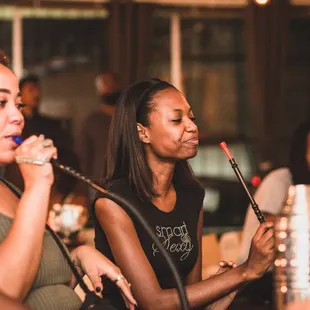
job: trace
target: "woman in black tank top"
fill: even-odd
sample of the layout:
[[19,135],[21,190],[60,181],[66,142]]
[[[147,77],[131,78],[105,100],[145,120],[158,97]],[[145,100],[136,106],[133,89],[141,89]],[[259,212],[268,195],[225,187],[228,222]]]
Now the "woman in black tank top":
[[[273,230],[266,231],[266,224],[262,224],[255,235],[249,257],[245,263],[239,266],[226,265],[220,270],[220,274],[206,281],[201,281],[201,248],[203,217],[202,205],[204,197],[204,190],[194,175],[186,160],[196,155],[199,142],[199,136],[193,112],[183,95],[174,87],[168,83],[157,79],[151,79],[136,83],[128,88],[122,95],[116,106],[111,125],[103,182],[110,191],[121,195],[135,204],[150,224],[157,236],[173,259],[184,283],[191,308],[197,308],[212,305],[212,309],[225,309],[229,306],[236,291],[242,284],[261,277],[271,264],[273,257]],[[93,205],[95,217],[95,247],[118,264],[129,281],[140,309],[179,309],[180,305],[172,277],[156,247],[132,214],[110,200],[98,194]],[[117,309],[123,309],[124,305],[119,293],[109,282],[104,280],[105,295]]]

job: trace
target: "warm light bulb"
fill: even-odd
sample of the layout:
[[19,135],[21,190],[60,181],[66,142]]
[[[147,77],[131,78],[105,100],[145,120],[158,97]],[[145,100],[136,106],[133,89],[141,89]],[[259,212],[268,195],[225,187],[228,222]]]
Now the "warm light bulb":
[[265,5],[270,1],[268,0],[255,0],[256,4],[261,5]]

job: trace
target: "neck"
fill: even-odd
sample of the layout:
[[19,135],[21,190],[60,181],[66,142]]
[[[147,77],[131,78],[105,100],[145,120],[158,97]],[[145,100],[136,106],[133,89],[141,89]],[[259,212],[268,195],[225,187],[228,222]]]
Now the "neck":
[[175,162],[168,161],[164,161],[160,160],[156,157],[156,159],[154,156],[147,158],[148,163],[153,173],[153,180],[154,188],[157,194],[164,197],[166,196],[173,186],[172,182],[175,169]]

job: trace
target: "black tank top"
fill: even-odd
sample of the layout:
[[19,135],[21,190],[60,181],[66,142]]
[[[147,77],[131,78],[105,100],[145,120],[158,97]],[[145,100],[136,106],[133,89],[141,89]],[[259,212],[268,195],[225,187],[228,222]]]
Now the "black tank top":
[[[146,203],[142,203],[133,192],[125,179],[114,181],[109,187],[109,191],[119,195],[129,200],[136,206],[151,226],[159,239],[172,258],[180,274],[184,284],[187,276],[194,266],[197,260],[198,254],[197,225],[200,211],[202,207],[204,195],[204,191],[198,184],[190,188],[182,186],[175,185],[175,188],[177,197],[174,209],[170,212],[164,212],[160,210],[150,202]],[[157,277],[159,283],[162,289],[175,288],[175,283],[170,270],[162,256],[145,230],[136,220],[130,212],[124,209],[132,220],[142,247]],[[108,241],[93,211],[94,216],[95,234],[95,245],[98,250],[115,263]],[[117,287],[107,279],[103,278],[104,292],[104,296],[110,299],[111,303],[118,309],[126,309]],[[139,272],[139,266],[135,266],[135,262],[128,262],[134,268]],[[98,193],[93,204],[93,208],[97,199],[103,197],[101,193]]]

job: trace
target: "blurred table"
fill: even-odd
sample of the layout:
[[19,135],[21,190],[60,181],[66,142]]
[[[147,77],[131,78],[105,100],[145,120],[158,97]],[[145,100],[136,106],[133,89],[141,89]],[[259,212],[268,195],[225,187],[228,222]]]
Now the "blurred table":
[[224,233],[233,231],[237,232],[242,231],[243,226],[213,226],[211,227],[203,227],[203,234],[222,234]]

